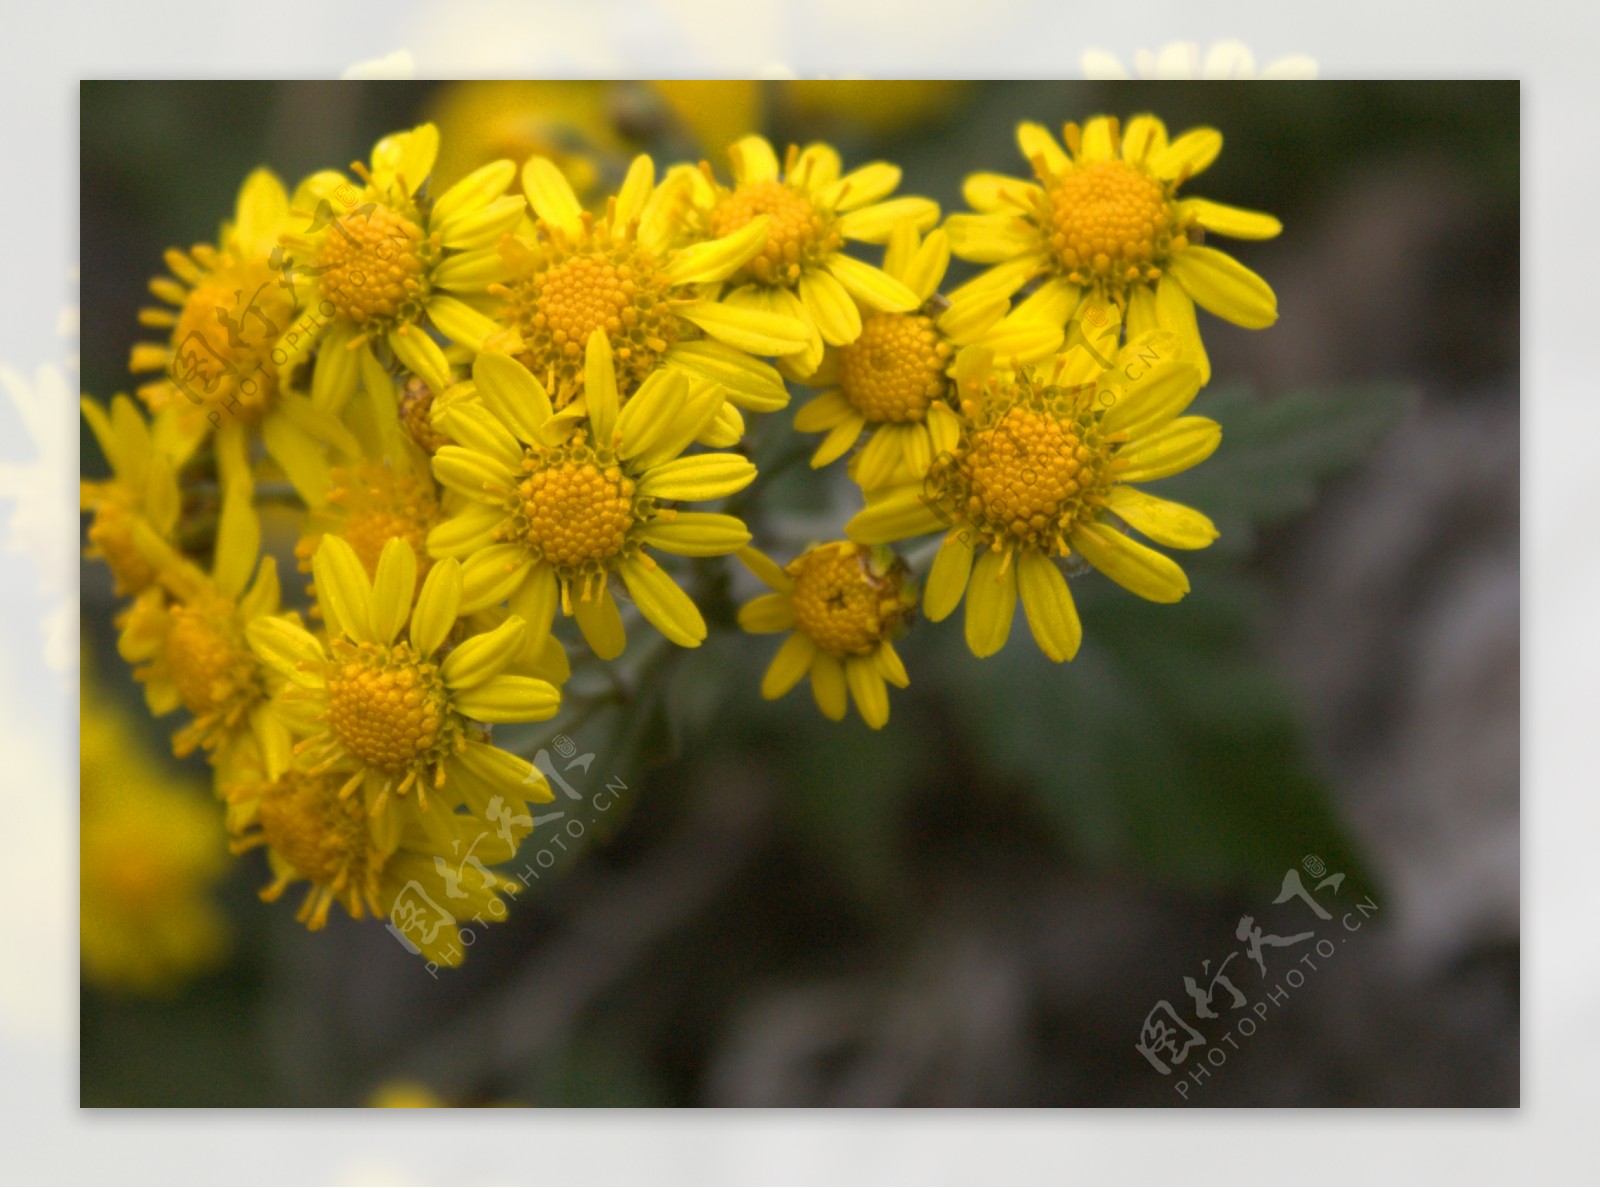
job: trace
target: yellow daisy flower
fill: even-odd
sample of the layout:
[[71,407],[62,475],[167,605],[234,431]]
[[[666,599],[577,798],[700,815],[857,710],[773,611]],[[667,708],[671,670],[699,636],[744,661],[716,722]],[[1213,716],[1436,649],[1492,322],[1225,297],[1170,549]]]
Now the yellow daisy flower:
[[274,251],[289,220],[289,203],[280,180],[268,170],[260,169],[248,176],[239,193],[233,222],[223,224],[217,243],[167,251],[166,262],[173,275],[151,281],[151,293],[176,309],[145,308],[138,317],[145,326],[170,330],[167,341],[136,343],[129,358],[132,373],[159,372],[159,378],[141,385],[136,393],[157,415],[172,411],[183,439],[183,456],[215,429],[219,458],[225,466],[244,465],[246,433],[259,432],[270,455],[293,477],[310,457],[320,457],[319,439],[328,431],[331,419],[286,385],[292,360],[279,343],[307,336],[294,285]]
[[959,348],[974,344],[987,346],[1000,358],[1028,364],[1046,358],[1062,344],[1062,325],[1042,318],[1010,315],[1006,296],[976,294],[950,304],[936,296],[950,262],[947,233],[936,229],[923,241],[909,220],[895,227],[885,257],[884,272],[910,289],[922,304],[910,312],[863,312],[861,334],[851,343],[826,350],[820,370],[804,382],[824,391],[796,412],[796,429],[828,434],[810,462],[820,468],[847,453],[865,432],[868,440],[854,461],[853,476],[869,492],[899,481],[915,481],[925,475],[935,455],[953,448],[959,432],[949,371]]
[[524,214],[523,198],[505,194],[517,174],[512,161],[498,160],[476,170],[432,200],[422,190],[432,171],[440,140],[435,126],[424,124],[377,142],[368,165],[352,165],[363,184],[359,187],[335,171],[317,173],[298,186],[291,206],[294,219],[305,222],[282,237],[283,246],[314,281],[312,309],[320,319],[312,333],[284,346],[292,364],[318,348],[310,395],[318,408],[337,412],[377,360],[372,348],[380,341],[408,369],[437,392],[449,385],[449,364],[443,350],[426,331],[431,326],[452,342],[476,351],[497,327],[482,310],[488,285],[504,277],[497,244]]
[[226,866],[225,834],[216,806],[209,803],[203,790],[163,769],[128,721],[87,682],[82,701],[80,748],[80,954],[84,979],[110,988],[150,993],[170,990],[218,964],[227,947],[225,918],[209,895]]
[[596,330],[607,335],[622,403],[660,366],[720,385],[732,406],[721,413],[709,444],[728,445],[740,439],[743,426],[737,409],[762,412],[784,407],[789,395],[777,371],[753,357],[789,354],[805,346],[808,330],[795,318],[718,302],[719,285],[764,250],[769,219],[758,218],[718,238],[684,242],[676,184],[656,186],[652,158],[640,155],[600,218],[583,210],[565,175],[546,157],[531,157],[522,170],[524,188],[537,220],[529,236],[508,239],[501,247],[512,277],[493,291],[506,301],[499,317],[511,331],[487,344],[518,359],[542,382],[558,412],[583,393],[586,343]]
[[1102,372],[1086,351],[1060,356],[1053,369],[1000,370],[983,348],[969,348],[958,361],[964,422],[957,448],[936,462],[923,485],[902,488],[865,508],[845,528],[851,538],[868,544],[889,542],[941,530],[948,531],[927,579],[923,610],[934,622],[949,616],[966,593],[966,639],[975,656],[990,656],[1006,643],[1019,591],[1035,639],[1052,661],[1072,659],[1082,638],[1078,615],[1057,559],[1075,555],[1134,593],[1156,602],[1177,602],[1189,589],[1187,577],[1171,559],[1125,534],[1124,525],[1169,548],[1203,548],[1217,537],[1213,523],[1199,512],[1146,493],[1133,485],[1177,474],[1207,459],[1220,442],[1221,426],[1208,418],[1180,416],[1200,389],[1199,373],[1184,343],[1175,335],[1160,330],[1138,337],[1119,353],[1115,366]]
[[[321,930],[336,902],[353,919],[386,918],[431,961],[444,966],[460,965],[463,953],[458,922],[500,920],[507,914],[501,892],[515,893],[520,885],[488,868],[510,860],[533,822],[521,795],[492,804],[492,820],[466,813],[369,814],[361,799],[344,794],[345,776],[341,770],[310,772],[295,765],[274,779],[244,766],[222,793],[228,802],[236,854],[265,846],[274,880],[259,893],[264,902],[274,902],[296,882],[310,883],[296,917],[312,931]],[[538,786],[536,800],[552,799],[548,786]]]
[[621,409],[612,355],[605,333],[594,331],[587,342],[585,387],[588,421],[579,427],[553,410],[545,388],[524,366],[505,355],[486,351],[473,365],[477,404],[464,401],[446,407],[436,420],[459,445],[444,446],[434,455],[434,474],[443,486],[471,501],[429,536],[433,556],[463,558],[463,614],[508,601],[536,639],[548,632],[557,606],[574,617],[594,653],[607,660],[621,654],[627,638],[608,580],[618,574],[642,615],[673,643],[694,648],[707,636],[699,608],[644,549],[648,546],[683,556],[729,555],[750,540],[744,524],[733,516],[677,510],[668,503],[720,499],[747,487],[757,472],[747,459],[727,452],[679,456],[712,420],[723,397],[711,384],[693,389],[678,370],[657,370]]
[[86,535],[90,543],[89,556],[104,560],[111,571],[117,595],[137,595],[157,582],[156,569],[134,542],[135,525],[141,523],[160,540],[171,541],[182,508],[175,468],[182,448],[172,432],[175,423],[169,415],[148,424],[130,398],[120,395],[114,397],[109,410],[86,397],[80,403],[83,415],[111,467],[112,477],[103,481],[80,480],[80,507],[94,516]]
[[1115,117],[1096,117],[1083,126],[1065,124],[1066,151],[1040,124],[1022,123],[1017,130],[1021,151],[1034,167],[1034,183],[985,172],[968,177],[963,189],[968,203],[979,213],[952,216],[946,224],[956,256],[992,267],[958,292],[1014,293],[1036,278],[1044,282],[1022,304],[1065,324],[1092,298],[1109,299],[1122,308],[1129,336],[1163,327],[1192,344],[1203,382],[1209,381],[1209,366],[1194,314],[1194,304],[1245,328],[1264,328],[1277,320],[1276,295],[1259,275],[1202,241],[1205,231],[1251,240],[1272,238],[1282,230],[1280,221],[1269,215],[1176,194],[1182,184],[1205,170],[1221,151],[1222,135],[1210,127],[1191,130],[1169,143],[1165,125],[1152,115],[1132,118],[1124,136]]
[[237,484],[224,496],[211,574],[205,574],[141,521],[134,526],[133,543],[159,579],[143,591],[122,618],[119,650],[124,659],[136,665],[134,676],[144,685],[147,704],[157,718],[183,707],[192,719],[173,736],[174,753],[183,757],[199,746],[213,752],[248,729],[270,753],[281,753],[286,742],[264,709],[274,682],[249,649],[245,632],[254,619],[279,613],[280,587],[274,558],[262,557],[257,567],[261,527],[248,485]]
[[904,634],[913,616],[917,599],[907,580],[907,566],[885,548],[872,549],[846,541],[813,546],[783,568],[751,547],[740,551],[741,560],[773,591],[747,602],[739,611],[740,626],[753,633],[791,632],[766,671],[761,688],[763,698],[778,699],[809,673],[814,698],[824,715],[836,721],[845,717],[848,691],[864,721],[875,730],[885,726],[890,712],[886,682],[904,689],[910,681],[891,640]]
[[752,134],[728,148],[735,184],[731,189],[716,182],[705,164],[689,198],[704,234],[723,238],[741,231],[765,216],[768,222],[764,247],[728,279],[736,287],[722,298],[722,306],[785,316],[799,320],[808,330],[805,349],[784,356],[785,367],[796,378],[816,372],[826,344],[839,346],[855,341],[862,329],[858,305],[874,312],[906,312],[922,304],[916,293],[900,280],[843,252],[847,241],[885,244],[898,223],[909,219],[920,232],[931,229],[939,217],[938,204],[921,197],[890,198],[902,178],[899,167],[876,161],[843,175],[839,154],[828,145],[791,146],[782,165],[768,140]]
[[405,540],[391,539],[383,549],[375,578],[369,578],[354,549],[339,537],[325,536],[314,558],[313,570],[328,636],[327,645],[290,618],[262,618],[249,625],[248,640],[258,657],[289,682],[269,708],[294,738],[301,769],[314,776],[340,769],[339,795],[348,797],[361,788],[366,811],[376,816],[415,788],[419,807],[446,813],[463,802],[480,816],[493,796],[529,798],[529,788],[541,780],[528,762],[491,745],[488,724],[542,721],[556,714],[561,692],[549,681],[505,672],[523,652],[528,628],[513,615],[494,631],[465,638],[445,653],[463,603],[462,569],[453,559],[433,565],[416,597],[417,557]]

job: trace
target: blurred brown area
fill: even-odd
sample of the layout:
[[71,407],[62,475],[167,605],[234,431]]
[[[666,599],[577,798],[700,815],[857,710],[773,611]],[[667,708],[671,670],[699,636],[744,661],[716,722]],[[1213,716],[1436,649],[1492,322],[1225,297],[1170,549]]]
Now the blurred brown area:
[[[433,979],[379,929],[337,921],[316,938],[238,895],[258,961],[197,989],[172,1018],[116,1003],[85,1006],[85,1099],[190,1102],[222,1053],[235,1064],[219,1095],[257,1104],[351,1104],[384,1080],[418,1080],[456,1104],[789,1106],[1514,1105],[1519,1097],[1519,276],[1516,87],[1481,84],[1110,85],[989,83],[911,129],[861,130],[851,153],[904,160],[908,186],[959,210],[958,176],[974,168],[1020,170],[1007,129],[1013,121],[1156,109],[1175,127],[1214,122],[1229,138],[1223,157],[1194,192],[1283,214],[1285,235],[1237,253],[1277,288],[1283,320],[1262,334],[1204,321],[1219,386],[1243,381],[1269,396],[1301,387],[1399,383],[1418,394],[1415,410],[1364,459],[1326,486],[1307,515],[1266,528],[1242,572],[1266,594],[1249,632],[1276,675],[1332,814],[1360,858],[1338,895],[1343,910],[1365,895],[1378,909],[1336,947],[1242,1039],[1223,1053],[1184,1097],[1134,1050],[1147,1013],[1162,999],[1187,1008],[1183,979],[1230,952],[1241,915],[1272,919],[1279,881],[1317,842],[1197,880],[1133,857],[1080,789],[1093,782],[1113,805],[1124,795],[1069,732],[1038,742],[1059,754],[1059,786],[980,747],[995,683],[960,647],[959,624],[915,637],[912,684],[884,735],[821,723],[800,698],[765,706],[753,694],[767,648],[715,637],[663,690],[672,736],[617,772],[633,794],[597,845],[518,899],[510,922],[482,932],[463,970]],[[1011,656],[1009,714],[1022,718],[1067,695],[1094,697],[1100,661],[1087,652],[1067,670]],[[85,243],[85,322],[102,312],[114,338],[128,326],[113,250],[95,303],[91,244]],[[595,787],[628,752],[598,723],[577,738],[596,753]],[[1273,978],[1228,967],[1253,1003],[1300,958],[1268,949]],[[200,1072],[165,1054],[172,1083],[150,1087],[151,1055],[181,1033]],[[1239,770],[1287,762],[1239,732]],[[794,502],[813,511],[828,497],[806,486]],[[1138,827],[1162,837],[1185,829],[1156,820]],[[86,227],[95,176],[86,162]]]

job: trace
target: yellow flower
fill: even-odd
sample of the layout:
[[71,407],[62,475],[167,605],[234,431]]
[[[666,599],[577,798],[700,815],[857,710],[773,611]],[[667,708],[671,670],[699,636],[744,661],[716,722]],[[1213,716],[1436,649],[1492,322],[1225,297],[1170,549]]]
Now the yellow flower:
[[1156,602],[1176,602],[1190,587],[1179,565],[1120,530],[1124,524],[1167,548],[1198,549],[1213,542],[1217,531],[1205,515],[1132,486],[1184,471],[1208,458],[1220,442],[1221,426],[1207,418],[1180,416],[1200,388],[1199,374],[1181,339],[1160,330],[1137,338],[1121,350],[1113,367],[1102,371],[1086,350],[1060,356],[1052,370],[998,371],[982,347],[965,350],[957,365],[963,396],[963,426],[956,450],[934,464],[924,485],[902,488],[860,511],[845,528],[851,538],[870,545],[948,530],[927,580],[923,609],[934,622],[949,616],[966,593],[966,639],[975,656],[990,656],[1006,643],[1019,591],[1035,641],[1053,661],[1072,659],[1082,638],[1078,615],[1057,559],[1075,555],[1134,593]]
[[[466,638],[447,651],[463,601],[462,569],[454,559],[435,564],[416,595],[417,557],[405,540],[391,539],[383,549],[375,578],[369,578],[352,546],[338,537],[325,536],[314,558],[313,571],[328,636],[327,646],[290,617],[258,619],[249,626],[248,641],[261,660],[289,682],[269,709],[298,741],[293,748],[305,773],[318,776],[339,769],[338,794],[349,798],[360,788],[365,811],[376,817],[415,788],[420,808],[445,815],[462,803],[481,816],[493,797],[528,799],[544,782],[528,762],[491,745],[488,724],[541,721],[555,715],[561,692],[547,680],[506,672],[523,653],[528,631],[520,617],[510,616],[495,630]],[[269,757],[268,776],[275,776],[288,766]]]
[[246,435],[259,432],[269,454],[293,478],[321,450],[317,442],[328,433],[331,419],[284,384],[292,360],[279,343],[308,337],[297,297],[310,299],[310,290],[300,291],[275,250],[289,219],[289,204],[280,180],[268,170],[255,170],[240,189],[233,223],[224,223],[216,244],[198,244],[187,253],[169,249],[165,260],[173,275],[150,281],[151,293],[177,309],[145,308],[138,317],[145,326],[170,330],[167,341],[135,344],[129,365],[132,373],[159,372],[161,376],[138,387],[138,395],[157,415],[172,411],[180,435],[179,460],[215,429],[220,466],[229,480],[246,465]]
[[314,279],[315,328],[284,348],[292,365],[317,348],[311,395],[317,408],[337,413],[358,383],[380,369],[372,347],[382,341],[403,365],[437,392],[449,385],[449,362],[425,326],[474,351],[496,327],[482,310],[488,285],[503,277],[497,244],[524,213],[523,199],[505,193],[517,173],[511,161],[499,160],[477,169],[433,200],[422,189],[433,169],[439,139],[436,127],[425,124],[377,142],[368,165],[353,165],[364,184],[359,187],[333,170],[315,174],[296,188],[291,213],[306,223],[281,237],[284,247]]
[[513,279],[493,290],[506,300],[500,316],[511,332],[486,344],[518,359],[542,382],[556,411],[564,410],[584,391],[585,345],[597,330],[605,335],[611,350],[622,403],[655,371],[664,366],[719,385],[734,406],[721,411],[707,443],[728,446],[743,436],[739,409],[770,411],[785,406],[789,394],[776,370],[752,357],[788,354],[806,345],[807,329],[795,318],[719,303],[716,288],[764,249],[769,219],[761,218],[722,237],[693,243],[683,243],[677,194],[685,180],[657,187],[651,157],[635,158],[620,191],[599,219],[582,209],[568,181],[549,159],[534,156],[523,168],[523,185],[538,220],[531,238],[511,238],[501,247]]
[[1248,240],[1276,237],[1282,226],[1275,217],[1195,198],[1178,198],[1178,187],[1207,168],[1221,150],[1222,136],[1211,128],[1193,129],[1169,143],[1164,124],[1151,115],[1131,119],[1124,136],[1115,117],[1095,117],[1082,128],[1070,122],[1063,129],[1068,152],[1040,124],[1019,124],[1017,141],[1036,174],[1034,183],[989,173],[972,174],[964,185],[965,198],[978,213],[952,216],[946,224],[956,256],[992,267],[957,292],[1011,295],[1038,277],[1043,284],[1020,305],[1066,324],[1088,300],[1109,299],[1123,309],[1129,337],[1162,327],[1190,342],[1204,382],[1209,381],[1209,365],[1195,319],[1194,304],[1242,327],[1263,328],[1277,320],[1276,295],[1262,278],[1229,256],[1200,242],[1205,231]]
[[726,452],[679,456],[712,420],[723,397],[714,385],[691,386],[679,370],[654,372],[621,409],[611,350],[603,333],[595,330],[587,342],[585,387],[588,421],[575,427],[570,416],[553,412],[546,390],[527,369],[508,356],[486,351],[473,366],[477,402],[457,401],[437,415],[438,424],[459,444],[442,447],[434,457],[434,474],[445,487],[471,501],[430,535],[429,548],[435,557],[463,557],[463,614],[507,601],[538,639],[550,629],[556,606],[574,617],[594,653],[608,660],[622,653],[627,638],[608,580],[618,574],[642,615],[676,645],[695,647],[706,637],[706,624],[692,600],[643,548],[699,557],[730,554],[750,540],[744,524],[733,516],[676,510],[669,502],[721,499],[746,487],[757,473],[748,459]]
[[161,768],[130,723],[86,683],[82,703],[80,749],[80,953],[84,978],[109,988],[151,992],[168,991],[218,964],[227,947],[224,918],[208,895],[226,867],[225,834],[218,811],[199,788]]
[[739,556],[772,591],[745,604],[738,614],[742,628],[754,633],[791,632],[766,671],[760,691],[767,700],[781,697],[809,672],[813,694],[822,713],[834,721],[843,719],[847,709],[847,690],[866,724],[875,729],[885,726],[890,712],[886,682],[905,688],[909,678],[891,640],[904,633],[914,613],[916,597],[907,584],[907,566],[886,549],[871,549],[846,541],[813,546],[783,568],[753,548],[742,549]]
[[707,165],[697,179],[690,174],[692,213],[706,236],[726,237],[741,231],[765,216],[768,223],[764,246],[729,278],[736,287],[722,299],[722,306],[797,318],[807,329],[804,349],[784,355],[784,364],[795,378],[813,373],[821,362],[824,346],[850,344],[862,333],[859,305],[876,312],[905,312],[922,304],[913,289],[883,271],[845,254],[845,241],[885,244],[898,223],[909,219],[919,231],[927,231],[938,221],[938,204],[921,197],[889,198],[900,182],[901,169],[883,162],[870,163],[841,176],[841,160],[834,148],[818,142],[802,150],[791,145],[782,167],[770,142],[759,136],[747,136],[728,149],[735,182],[731,189],[715,182]]
[[859,337],[854,342],[826,351],[821,368],[805,383],[826,390],[796,412],[796,429],[828,434],[810,462],[813,467],[824,466],[845,454],[865,431],[869,438],[854,463],[853,476],[868,493],[898,481],[915,481],[925,475],[935,456],[954,447],[959,432],[949,371],[958,348],[976,343],[991,348],[998,358],[1019,363],[1037,362],[1053,353],[1062,343],[1062,326],[1049,320],[1009,314],[1006,296],[973,295],[955,303],[942,303],[936,296],[949,264],[950,250],[946,232],[937,229],[923,241],[910,221],[899,224],[890,238],[883,271],[915,292],[922,305],[910,312],[865,312]]
[[281,591],[273,557],[257,561],[261,529],[248,485],[236,484],[224,496],[211,574],[207,575],[173,549],[142,521],[134,525],[132,537],[136,550],[152,568],[158,580],[142,592],[121,620],[120,654],[136,666],[133,676],[144,684],[147,705],[160,718],[182,706],[193,719],[173,736],[173,752],[182,757],[200,746],[211,752],[250,730],[268,747],[279,734],[264,709],[273,682],[247,646],[246,629],[255,618],[277,614]]
[[[340,770],[309,771],[296,764],[272,779],[256,764],[236,764],[222,792],[229,805],[236,854],[266,846],[274,880],[259,893],[264,902],[274,902],[296,882],[310,883],[296,918],[314,932],[323,928],[335,902],[353,919],[388,918],[429,960],[441,965],[458,966],[463,954],[458,922],[499,920],[507,914],[500,892],[515,893],[519,884],[488,869],[511,858],[533,824],[522,793],[487,802],[488,819],[469,813],[369,813],[362,800],[345,792],[346,775]],[[407,904],[432,918],[412,919]]]
[[80,480],[80,507],[95,516],[87,534],[91,547],[89,555],[103,559],[110,568],[118,595],[138,595],[157,581],[156,569],[135,544],[135,524],[143,523],[159,540],[171,542],[181,508],[175,467],[181,447],[173,435],[174,420],[166,415],[148,425],[128,396],[117,395],[108,410],[88,398],[81,399],[82,413],[112,469],[111,478],[101,481]]

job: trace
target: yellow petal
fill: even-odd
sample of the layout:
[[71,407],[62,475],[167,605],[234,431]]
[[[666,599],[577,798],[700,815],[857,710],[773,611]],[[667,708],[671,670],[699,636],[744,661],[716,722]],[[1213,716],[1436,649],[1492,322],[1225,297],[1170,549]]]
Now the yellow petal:
[[258,658],[291,681],[304,687],[320,687],[323,683],[321,672],[325,659],[321,646],[312,635],[291,618],[272,616],[251,620],[246,627],[246,635],[252,650]]
[[775,591],[786,592],[793,590],[793,582],[784,569],[760,550],[748,546],[738,550],[737,557],[758,579]]
[[523,187],[529,202],[540,218],[573,236],[581,230],[582,207],[566,178],[555,164],[546,158],[534,155],[525,164],[522,171]]
[[728,155],[734,177],[739,184],[747,184],[778,179],[779,163],[772,146],[765,138],[757,135],[750,135],[742,138],[729,147]]
[[560,601],[560,586],[553,569],[545,562],[533,566],[519,586],[508,597],[509,610],[524,621],[528,634],[528,645],[540,645],[540,641],[548,640],[556,609]]
[[856,443],[865,425],[865,417],[852,407],[845,417],[832,427],[811,458],[810,465],[813,469],[819,469],[832,463],[849,451]]
[[874,204],[843,215],[837,225],[838,231],[848,239],[875,244],[887,243],[896,227],[903,223],[910,223],[918,232],[926,232],[937,224],[939,216],[938,204],[926,198],[908,196]]
[[810,338],[803,323],[761,310],[733,305],[726,301],[702,301],[679,307],[678,314],[718,340],[756,355],[769,356],[782,356],[805,349]]
[[887,689],[884,679],[871,658],[852,655],[846,659],[844,665],[846,679],[849,690],[864,721],[873,729],[881,729],[887,722],[889,715],[889,706]]
[[920,303],[916,294],[907,286],[877,268],[840,253],[836,253],[828,260],[827,269],[863,306],[882,312],[901,312],[915,309]]
[[754,219],[744,227],[724,237],[688,246],[674,253],[663,274],[674,284],[701,284],[726,280],[762,251],[766,243],[770,219],[763,215]]
[[1123,433],[1136,440],[1144,438],[1167,425],[1188,407],[1200,389],[1199,373],[1193,364],[1185,360],[1172,358],[1149,360],[1140,359],[1137,353],[1130,350],[1122,358],[1123,373],[1132,379],[1116,402],[1102,417],[1101,428],[1106,434]]
[[409,636],[413,649],[422,657],[428,657],[441,646],[455,624],[462,598],[463,587],[460,563],[452,557],[435,561],[424,581],[411,616]]
[[920,489],[898,492],[868,505],[846,524],[845,533],[850,539],[863,544],[886,544],[951,528],[950,524],[942,512],[926,502]]
[[601,448],[608,448],[613,444],[620,402],[611,348],[605,330],[597,329],[590,333],[586,349],[584,392],[595,444]]
[[609,588],[603,586],[595,596],[574,601],[572,609],[580,630],[595,655],[603,660],[613,660],[625,650],[626,636],[617,606]]
[[814,653],[810,668],[811,686],[816,703],[824,716],[834,721],[842,721],[848,709],[847,688],[843,667],[835,657],[819,650]]
[[643,530],[642,537],[645,542],[668,553],[684,556],[710,557],[731,554],[746,545],[751,538],[749,530],[739,518],[729,515],[699,512],[677,511],[670,520],[664,517],[654,520]]
[[[739,350],[711,338],[677,344],[666,354],[665,363],[721,385],[729,401],[748,411],[769,412],[785,407],[789,401],[789,393],[776,369]],[[795,332],[804,334],[803,328],[795,326]]]
[[481,401],[519,440],[529,444],[540,443],[540,430],[551,414],[551,405],[545,388],[521,363],[507,355],[494,352],[484,352],[473,361],[472,375]]
[[370,611],[372,631],[377,642],[387,644],[394,640],[410,614],[413,596],[416,592],[417,564],[415,554],[408,542],[395,536],[386,542],[381,552],[373,583]]
[[760,690],[763,699],[773,700],[783,696],[793,688],[809,671],[817,654],[817,649],[809,637],[797,632],[788,637],[773,658],[762,679]]
[[1124,160],[1136,165],[1145,164],[1165,151],[1168,144],[1167,132],[1162,121],[1152,115],[1139,115],[1130,120],[1122,138],[1122,155]]
[[951,256],[949,236],[942,228],[930,233],[901,271],[895,271],[886,264],[885,269],[904,283],[924,302],[930,299],[937,291],[945,276]]
[[1188,247],[1174,256],[1169,271],[1196,302],[1214,314],[1243,327],[1257,329],[1272,325],[1278,318],[1276,297],[1269,285],[1258,275],[1226,254],[1204,245]]
[[797,431],[810,433],[827,432],[849,417],[855,410],[841,390],[833,389],[813,398],[796,411],[793,424]]
[[738,623],[743,630],[753,633],[771,633],[790,630],[794,627],[795,621],[791,595],[781,592],[772,592],[758,596],[742,606],[738,612]]
[[434,394],[442,393],[450,383],[450,365],[442,350],[432,338],[415,325],[403,325],[387,332],[386,340],[392,351],[409,370],[423,380]]
[[1149,167],[1155,176],[1163,180],[1194,177],[1203,172],[1215,159],[1222,149],[1221,133],[1211,128],[1198,128],[1185,133],[1172,142],[1166,149],[1152,157]]
[[923,612],[930,621],[938,622],[948,617],[959,604],[966,590],[971,573],[974,557],[971,529],[959,528],[949,534],[936,554],[926,582],[923,597]]
[[558,712],[561,694],[551,683],[536,678],[511,674],[501,674],[480,685],[455,694],[451,699],[453,707],[470,718],[483,723],[516,723],[546,720]]
[[331,634],[341,633],[357,641],[373,641],[370,623],[371,585],[364,569],[351,546],[341,538],[325,534],[313,558],[313,574],[319,603]]
[[495,629],[472,636],[461,643],[447,656],[440,667],[439,674],[451,690],[465,690],[479,686],[503,672],[516,659],[526,642],[528,633],[526,624],[518,615],[510,615]]
[[1032,163],[1041,160],[1046,171],[1052,174],[1058,174],[1070,167],[1071,161],[1052,134],[1042,125],[1031,122],[1019,123],[1017,131],[1018,144],[1023,156]]
[[1199,198],[1189,198],[1178,203],[1178,215],[1181,221],[1195,220],[1207,230],[1239,239],[1256,240],[1270,239],[1281,233],[1282,223],[1272,215],[1217,203]]
[[855,341],[860,335],[862,326],[859,311],[854,301],[841,283],[825,272],[813,270],[802,274],[799,283],[799,295],[819,329],[825,342],[831,345],[846,345]]
[[1118,481],[1132,483],[1150,481],[1187,470],[1208,458],[1217,448],[1221,440],[1221,426],[1215,421],[1202,417],[1181,417],[1155,433],[1131,442],[1120,450],[1116,459],[1120,464],[1117,474]]
[[1207,547],[1216,540],[1218,533],[1214,523],[1200,511],[1146,493],[1130,486],[1119,484],[1109,493],[1107,508],[1136,530],[1156,543],[1172,548],[1195,549]]
[[696,647],[706,638],[707,630],[703,618],[692,600],[660,566],[638,558],[623,562],[620,570],[624,581],[642,615],[672,642],[685,647]]
[[1180,567],[1169,558],[1100,523],[1079,525],[1072,533],[1070,545],[1099,571],[1133,593],[1157,603],[1175,603],[1189,591],[1189,584]]
[[974,656],[981,658],[995,654],[1003,647],[1009,635],[1017,598],[1017,583],[1016,570],[1007,554],[989,550],[976,560],[968,585],[965,624],[966,641]]
[[1011,261],[1019,256],[1038,251],[1041,245],[1040,233],[1028,222],[1014,215],[1002,214],[952,214],[944,224],[954,254],[962,259],[977,263],[996,264]]
[[428,301],[426,311],[429,319],[451,342],[460,344],[475,352],[481,350],[485,340],[500,329],[497,323],[459,299],[436,292]]
[[885,198],[898,187],[902,174],[900,167],[883,162],[872,162],[853,170],[828,186],[820,195],[824,205],[838,211],[854,211]]
[[1082,636],[1081,624],[1066,579],[1054,562],[1040,552],[1022,551],[1017,554],[1017,581],[1026,616],[1035,641],[1048,658],[1057,662],[1070,661],[1078,651]]
[[516,167],[511,160],[501,159],[480,167],[448,188],[434,203],[431,224],[435,229],[440,229],[461,214],[482,208],[503,195],[516,178]]
[[748,459],[733,454],[711,453],[700,454],[663,463],[651,469],[639,483],[638,494],[667,500],[700,501],[721,498],[741,490],[756,477],[756,469]]
[[510,543],[491,546],[473,555],[462,563],[461,575],[462,583],[461,614],[471,614],[498,604],[508,598],[521,584],[532,564],[523,545]]

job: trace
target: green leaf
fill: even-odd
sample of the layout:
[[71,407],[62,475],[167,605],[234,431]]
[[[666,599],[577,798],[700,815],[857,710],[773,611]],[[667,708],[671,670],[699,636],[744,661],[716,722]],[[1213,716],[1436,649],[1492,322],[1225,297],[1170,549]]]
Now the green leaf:
[[1150,492],[1196,508],[1214,519],[1221,535],[1211,550],[1237,555],[1253,548],[1258,530],[1306,512],[1313,504],[1320,484],[1370,455],[1376,444],[1412,412],[1417,401],[1413,392],[1390,384],[1360,387],[1299,390],[1274,399],[1261,398],[1244,389],[1208,389],[1189,411],[1218,420],[1223,428],[1222,444],[1210,459],[1187,472],[1145,485]]

